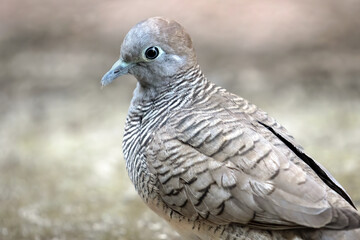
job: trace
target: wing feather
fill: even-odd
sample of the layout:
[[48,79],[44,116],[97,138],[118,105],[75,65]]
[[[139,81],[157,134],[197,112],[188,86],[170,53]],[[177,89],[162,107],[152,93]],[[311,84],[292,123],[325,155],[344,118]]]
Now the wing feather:
[[[159,193],[164,202],[171,208],[190,219],[202,218],[217,224],[237,223],[250,225],[256,227],[273,226],[274,229],[283,229],[299,227],[312,227],[316,228],[325,227],[340,229],[346,229],[359,223],[359,215],[348,208],[342,209],[333,206],[328,200],[329,187],[282,141],[263,125],[243,111],[230,111],[224,107],[223,111],[216,110],[216,114],[210,111],[194,111],[190,110],[174,113],[170,120],[154,134],[151,142],[147,150],[147,159],[151,173],[157,176]],[[291,136],[284,132],[286,139],[293,141]],[[276,128],[283,129],[274,123],[270,123]],[[249,112],[252,108],[246,108]]]

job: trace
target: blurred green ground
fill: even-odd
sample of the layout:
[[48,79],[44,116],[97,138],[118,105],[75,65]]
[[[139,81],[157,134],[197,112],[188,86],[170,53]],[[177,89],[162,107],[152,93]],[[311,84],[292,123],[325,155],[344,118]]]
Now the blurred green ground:
[[223,4],[216,1],[174,1],[166,3],[158,1],[68,1],[6,1],[0,11],[0,240],[119,239],[123,240],[156,239],[179,239],[172,229],[145,207],[135,192],[126,174],[121,147],[124,120],[135,84],[133,77],[123,77],[102,90],[99,81],[118,56],[119,46],[125,33],[139,20],[156,15],[170,16],[183,24],[193,37],[200,64],[209,79],[248,99],[268,112],[286,127],[305,148],[306,152],[324,165],[348,191],[356,205],[360,206],[360,87],[360,40],[358,12],[360,3],[348,0],[341,3],[321,1],[314,6],[312,2],[280,1],[276,7],[265,5],[233,1]]

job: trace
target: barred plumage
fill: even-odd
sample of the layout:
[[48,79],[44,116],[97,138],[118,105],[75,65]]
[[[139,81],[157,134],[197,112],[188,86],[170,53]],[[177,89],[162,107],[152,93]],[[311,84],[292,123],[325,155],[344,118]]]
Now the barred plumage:
[[[173,87],[175,91],[171,92],[165,91],[158,94],[157,97],[149,101],[142,99],[139,101],[133,100],[129,110],[128,116],[126,121],[123,142],[123,150],[129,175],[140,195],[144,195],[148,192],[147,185],[145,185],[145,189],[139,189],[140,184],[139,179],[149,175],[148,167],[143,158],[144,147],[146,147],[153,131],[164,124],[167,119],[167,115],[172,111],[181,108],[181,106],[187,103],[187,99],[182,98],[187,95],[187,91],[196,89],[196,85],[203,86],[197,82],[203,80],[203,76],[198,65],[185,73],[183,73],[182,78],[178,77],[177,85]],[[186,79],[193,79],[193,82],[189,85]],[[183,92],[185,95],[175,94]]]
[[[123,150],[129,175],[139,194],[149,207],[172,224],[186,239],[356,239],[359,233],[355,228],[360,228],[360,217],[347,193],[329,172],[305,154],[300,146],[296,144],[294,138],[278,123],[266,113],[244,99],[233,94],[207,80],[197,64],[190,37],[178,23],[161,18],[150,18],[134,27],[127,35],[122,45],[120,59],[104,77],[102,82],[105,86],[118,76],[128,73],[133,74],[138,80],[126,122],[123,144]],[[147,59],[146,50],[151,47],[157,55]]]

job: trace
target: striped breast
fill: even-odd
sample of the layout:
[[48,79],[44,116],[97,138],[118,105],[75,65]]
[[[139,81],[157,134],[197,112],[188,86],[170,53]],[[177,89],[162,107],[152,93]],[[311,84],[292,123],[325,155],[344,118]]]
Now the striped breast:
[[140,196],[146,200],[152,191],[154,183],[151,174],[149,173],[148,166],[144,152],[146,148],[152,140],[154,131],[165,124],[169,115],[190,104],[199,92],[203,91],[205,85],[200,83],[206,80],[203,75],[198,66],[187,71],[179,73],[173,77],[173,83],[170,91],[166,88],[159,92],[155,98],[148,99],[143,96],[138,96],[136,92],[139,91],[142,86],[138,84],[131,103],[126,121],[123,142],[123,151],[129,176]]

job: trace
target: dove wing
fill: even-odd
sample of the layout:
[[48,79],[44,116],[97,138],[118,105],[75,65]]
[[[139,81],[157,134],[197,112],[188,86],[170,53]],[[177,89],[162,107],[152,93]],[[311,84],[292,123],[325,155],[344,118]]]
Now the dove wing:
[[[356,220],[359,225],[359,217],[352,210],[336,208],[330,204],[327,198],[329,188],[325,184],[310,167],[291,150],[272,130],[243,111],[237,112],[230,108],[217,107],[210,107],[184,110],[173,114],[166,124],[156,131],[146,153],[150,171],[157,177],[157,188],[162,199],[170,208],[191,219],[202,218],[217,224],[239,223],[261,228],[283,229],[301,227],[312,227],[317,228],[326,226],[330,228],[341,229],[348,228]],[[217,109],[211,111],[205,109]]]

